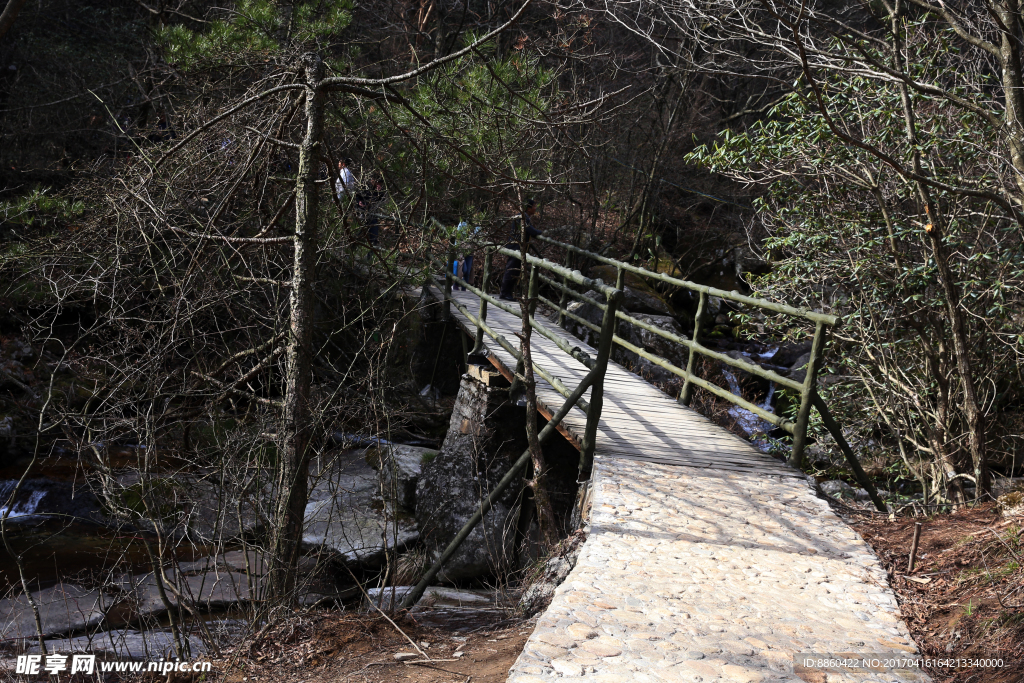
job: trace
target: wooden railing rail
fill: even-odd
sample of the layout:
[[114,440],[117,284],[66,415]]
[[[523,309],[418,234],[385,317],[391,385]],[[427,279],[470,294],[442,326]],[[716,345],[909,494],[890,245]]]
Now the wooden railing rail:
[[[589,402],[579,397],[574,404],[588,415],[581,446],[580,473],[583,478],[589,476],[603,401],[604,376],[613,340],[615,315],[622,293],[621,288],[609,287],[601,281],[585,277],[578,271],[571,270],[549,260],[527,254],[526,263],[529,267],[529,309],[528,322],[531,328],[549,340],[596,375],[591,383],[591,396]],[[543,269],[561,277],[563,281],[575,283],[603,295],[605,301],[600,304],[603,315],[602,325],[593,328],[600,335],[596,357],[592,357],[577,346],[570,346],[564,338],[536,319],[533,312],[539,299],[537,291]],[[523,356],[508,339],[494,331],[486,322],[488,306],[494,306],[522,320],[521,307],[495,298],[486,291],[495,253],[518,259],[523,254],[507,247],[485,247],[484,276],[479,289],[454,274],[454,255],[450,251],[444,265],[444,316],[450,315],[450,308],[453,304],[476,328],[474,348],[478,352],[483,346],[483,335],[489,336],[518,362],[513,377],[513,388],[517,388],[523,377]],[[452,287],[456,283],[479,297],[480,305],[475,315],[451,295]],[[573,393],[560,379],[534,360],[532,365],[535,372],[566,398]]]
[[677,278],[594,253],[576,246],[558,241],[542,235],[534,238],[538,240],[583,256],[602,264],[614,266],[618,270],[629,272],[708,295],[730,300],[779,313],[801,317],[816,323],[821,322],[830,326],[838,326],[841,321],[839,317],[810,310],[810,309],[794,307],[740,294],[735,291],[727,291]]
[[[844,437],[842,430],[817,392],[817,375],[823,357],[829,329],[841,325],[841,319],[836,316],[768,301],[687,281],[594,253],[541,235],[539,240],[602,264],[615,266],[617,287],[622,290],[625,272],[698,292],[699,298],[692,340],[660,329],[622,311],[615,311],[615,317],[689,349],[686,369],[680,368],[664,358],[635,345],[613,333],[611,341],[685,380],[677,400],[684,405],[689,405],[695,385],[740,407],[793,435],[793,444],[789,462],[796,468],[802,467],[811,407],[815,407],[822,419],[822,423],[836,441],[857,481],[868,493],[877,509],[884,512],[887,508]],[[802,383],[786,377],[770,369],[714,351],[700,344],[707,302],[711,296],[781,314],[802,318],[814,324],[815,328],[806,371]],[[796,392],[800,398],[796,422],[775,414],[697,376],[694,367],[697,354],[716,360],[726,365],[763,378]],[[541,275],[541,281],[561,293],[558,304],[540,295],[539,300],[558,311],[560,326],[567,317],[596,332],[596,325],[567,310],[567,298],[571,297],[603,310],[603,304],[586,295],[574,291],[564,279],[561,283]]]

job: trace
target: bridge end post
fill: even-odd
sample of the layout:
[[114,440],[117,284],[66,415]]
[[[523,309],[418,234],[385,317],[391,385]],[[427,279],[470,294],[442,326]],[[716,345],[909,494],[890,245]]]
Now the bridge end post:
[[[479,354],[483,352],[483,339],[484,333],[481,323],[486,322],[487,308],[487,301],[481,297],[478,312],[478,322],[476,330],[474,344],[471,354]],[[486,248],[480,288],[486,295],[488,292],[488,284],[493,257],[493,250]]]
[[809,421],[809,415],[816,389],[817,374],[824,347],[828,329],[823,322],[819,321],[816,325],[812,346],[801,393],[801,400],[793,437],[793,448],[788,463],[793,467],[799,469],[803,466],[803,454],[806,443],[806,434]]
[[616,312],[622,296],[621,286],[606,297],[607,306],[603,315],[600,337],[594,368],[595,378],[591,388],[591,394],[580,458],[579,477],[580,481],[589,480],[593,464],[593,457],[596,444],[596,433],[603,406],[603,386],[617,321]]
[[[689,351],[684,384],[677,401],[684,406],[689,406],[692,398],[693,386],[690,380],[693,370],[697,353],[692,346]],[[707,303],[708,296],[706,291],[700,291],[698,307],[695,319],[693,334],[691,340],[694,345],[698,345],[703,323],[704,313]]]

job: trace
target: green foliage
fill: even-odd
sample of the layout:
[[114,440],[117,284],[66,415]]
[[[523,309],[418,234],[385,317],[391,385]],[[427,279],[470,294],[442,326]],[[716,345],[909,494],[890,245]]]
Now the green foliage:
[[296,48],[320,49],[350,24],[352,4],[350,0],[330,0],[289,4],[280,4],[264,0],[240,0],[227,19],[217,19],[207,24],[204,31],[195,31],[181,24],[165,26],[158,33],[158,39],[165,49],[167,60],[184,69],[210,61],[231,61],[239,54],[271,56]]
[[147,61],[148,30],[136,3],[107,2],[103,0],[48,0],[24,4],[12,29],[3,37],[3,142],[0,146],[0,166],[4,179],[0,187],[23,191],[26,177],[19,174],[27,169],[46,170],[37,176],[39,182],[61,184],[82,168],[75,163],[80,160],[92,161],[116,144],[111,118],[135,117],[140,108],[139,85],[127,73]]
[[35,227],[67,223],[81,217],[85,211],[85,202],[53,193],[50,188],[36,188],[26,195],[9,200],[0,202],[0,216],[3,224]]
[[[524,49],[500,58],[487,56],[487,50],[449,64],[417,80],[403,94],[410,107],[367,107],[361,120],[348,119],[347,125],[365,125],[378,139],[388,141],[378,150],[378,161],[387,171],[386,176],[409,179],[402,187],[388,187],[388,195],[396,202],[448,197],[443,225],[454,225],[464,218],[480,225],[488,218],[473,200],[452,196],[456,179],[476,178],[482,164],[498,173],[507,184],[547,177],[552,171],[550,156],[537,148],[545,120],[558,91],[553,72],[541,66],[538,56]],[[433,213],[425,206],[423,221]],[[467,35],[464,42],[475,38]]]
[[[723,132],[713,146],[701,146],[687,157],[690,162],[765,189],[755,206],[769,234],[764,246],[774,259],[772,272],[752,281],[758,294],[836,313],[844,319],[831,348],[825,373],[843,377],[823,394],[842,424],[854,428],[853,441],[866,442],[881,435],[891,455],[922,481],[937,474],[931,467],[937,435],[954,460],[962,456],[966,436],[961,387],[955,380],[949,313],[927,228],[932,219],[922,210],[916,184],[897,175],[864,147],[876,148],[909,168],[917,151],[928,174],[945,185],[999,188],[1004,168],[991,162],[1001,134],[984,118],[952,109],[944,101],[913,92],[910,96],[918,128],[918,145],[907,144],[902,95],[897,84],[834,73],[822,77],[818,93],[798,89],[784,97],[765,118],[744,132]],[[931,190],[943,222],[943,238],[969,328],[971,361],[994,442],[1004,418],[996,416],[1021,396],[1014,379],[1023,356],[1024,246],[1020,225],[983,200],[939,188]],[[932,45],[930,54],[910,54],[915,77],[933,81],[947,64],[948,46]],[[837,132],[864,143],[860,146],[846,143]],[[1005,450],[994,458],[1012,460],[1013,453]],[[965,88],[951,86],[956,95],[967,96]]]

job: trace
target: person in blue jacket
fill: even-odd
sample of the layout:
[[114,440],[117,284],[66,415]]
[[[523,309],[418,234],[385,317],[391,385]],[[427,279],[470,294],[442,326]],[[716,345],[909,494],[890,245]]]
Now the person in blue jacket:
[[[482,230],[481,225],[471,229],[469,225],[464,219],[457,225],[452,234],[452,246],[464,246],[466,249],[458,260],[454,260],[453,275],[458,276],[471,285],[475,284],[472,279],[473,261],[472,245],[469,241]],[[453,288],[465,291],[465,287],[455,284]]]
[[[523,224],[521,228],[519,220],[513,221],[513,231],[512,240],[505,248],[520,251],[520,239],[522,234],[522,227],[524,227],[528,246],[530,238],[540,236],[543,232],[533,227],[532,218],[536,212],[535,200],[529,199],[522,215]],[[522,267],[522,263],[520,259],[508,256],[500,287],[500,300],[514,301],[514,291],[520,279]]]

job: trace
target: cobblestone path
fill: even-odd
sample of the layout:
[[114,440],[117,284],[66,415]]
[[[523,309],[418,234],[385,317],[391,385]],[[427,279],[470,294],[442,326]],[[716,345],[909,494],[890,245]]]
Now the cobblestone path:
[[819,499],[804,480],[597,457],[590,534],[574,570],[560,587],[508,677],[510,683],[549,683],[557,677],[579,677],[587,683],[753,681],[853,682],[928,681],[928,676],[913,670],[882,670],[844,674],[794,668],[794,654],[904,654],[917,652],[882,570],[867,544]]

